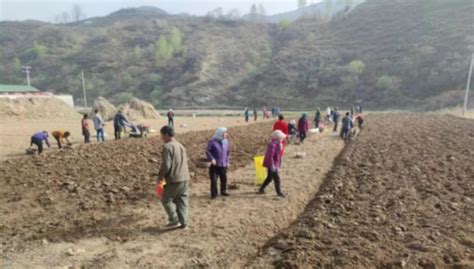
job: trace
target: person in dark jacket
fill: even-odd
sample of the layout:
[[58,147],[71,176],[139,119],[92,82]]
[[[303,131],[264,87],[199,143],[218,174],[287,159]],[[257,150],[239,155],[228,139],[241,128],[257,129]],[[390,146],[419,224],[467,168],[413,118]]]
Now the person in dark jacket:
[[349,112],[347,112],[345,117],[342,120],[342,126],[340,135],[342,140],[343,139],[346,143],[347,141],[348,143],[349,139],[350,132],[353,126],[352,120]]
[[288,125],[288,141],[291,142],[295,139],[298,133],[298,131],[296,125],[296,121],[292,119]]
[[116,115],[115,114],[114,121],[114,131],[115,139],[117,140],[121,139],[121,135],[122,129],[123,131],[125,127],[125,123],[128,123],[128,121],[124,115],[123,114],[121,110],[120,109]]
[[35,133],[31,138],[30,147],[34,146],[33,145],[33,144],[37,146],[38,150],[38,154],[41,154],[43,151],[43,141],[45,142],[49,149],[51,147],[49,143],[48,138],[49,136],[47,131],[43,131],[41,132]]
[[265,188],[274,180],[275,188],[276,192],[279,197],[285,197],[285,194],[281,190],[281,185],[280,180],[279,171],[281,167],[281,153],[282,143],[286,138],[286,136],[281,130],[277,130],[272,133],[272,141],[268,144],[266,152],[263,163],[263,166],[267,168],[267,177],[264,182],[261,186],[258,192],[260,194],[265,194]]
[[244,111],[245,122],[248,122],[249,120],[249,113],[250,113],[248,108],[246,107]]
[[206,154],[207,160],[211,162],[209,173],[211,184],[211,199],[216,199],[218,194],[217,183],[217,178],[221,179],[220,180],[220,192],[222,196],[230,196],[227,192],[227,168],[229,164],[230,156],[230,152],[228,136],[228,128],[222,127],[217,129],[213,137],[209,142],[206,150]]
[[315,128],[319,128],[319,124],[321,120],[321,115],[320,108],[318,108],[315,114],[314,120],[315,126]]
[[309,128],[309,126],[307,118],[307,113],[303,113],[301,117],[298,122],[298,130],[301,144],[302,143],[304,143],[304,139],[305,141],[307,135],[306,135]]
[[258,116],[258,112],[256,108],[255,107],[253,111],[254,117],[254,121],[257,121]]
[[168,126],[172,127],[173,129],[174,127],[174,113],[172,109],[170,108],[167,114],[168,120]]
[[338,128],[338,124],[340,116],[339,111],[338,113],[338,108],[335,108],[335,109],[333,113],[333,119],[334,125],[333,132],[337,132]]

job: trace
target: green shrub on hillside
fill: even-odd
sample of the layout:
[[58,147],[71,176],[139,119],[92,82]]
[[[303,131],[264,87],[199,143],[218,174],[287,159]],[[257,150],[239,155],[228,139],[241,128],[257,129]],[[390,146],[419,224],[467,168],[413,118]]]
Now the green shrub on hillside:
[[365,71],[366,67],[365,63],[363,61],[359,60],[354,60],[349,63],[348,68],[349,72],[354,75],[360,75]]
[[394,86],[394,81],[392,77],[391,76],[383,75],[377,79],[376,85],[377,89],[382,90],[388,90],[393,88]]

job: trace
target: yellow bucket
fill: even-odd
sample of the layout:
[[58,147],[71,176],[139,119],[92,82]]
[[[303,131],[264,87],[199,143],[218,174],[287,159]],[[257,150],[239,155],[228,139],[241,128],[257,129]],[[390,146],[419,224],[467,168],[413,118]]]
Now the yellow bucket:
[[255,158],[254,156],[255,166],[256,179],[255,184],[258,186],[262,185],[267,176],[267,172],[265,167],[263,167],[264,156],[257,156]]

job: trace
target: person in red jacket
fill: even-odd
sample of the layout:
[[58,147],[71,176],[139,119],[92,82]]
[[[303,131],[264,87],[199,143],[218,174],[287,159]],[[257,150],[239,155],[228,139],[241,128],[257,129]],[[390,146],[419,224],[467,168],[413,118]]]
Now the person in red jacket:
[[[284,121],[284,117],[281,113],[278,117],[278,121],[275,122],[273,126],[273,131],[279,130],[283,132],[286,136],[288,138],[289,133],[288,130],[288,123]],[[281,157],[283,156],[287,139],[285,139],[282,144],[283,144],[281,150]]]

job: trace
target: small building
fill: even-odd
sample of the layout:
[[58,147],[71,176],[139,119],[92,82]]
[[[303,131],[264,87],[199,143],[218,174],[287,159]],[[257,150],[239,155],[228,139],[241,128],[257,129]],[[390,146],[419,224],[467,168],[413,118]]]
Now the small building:
[[73,95],[56,95],[52,93],[48,92],[42,92],[36,88],[26,85],[12,85],[0,84],[0,98],[18,99],[25,98],[53,98],[58,99],[62,101],[71,107],[74,107]]
[[0,84],[0,94],[29,94],[41,92],[39,90],[31,86],[25,85],[12,85]]

